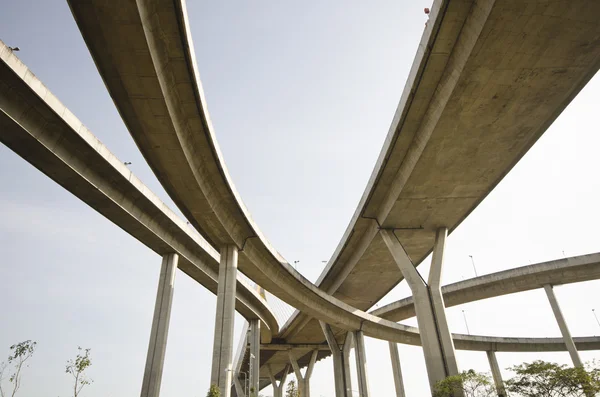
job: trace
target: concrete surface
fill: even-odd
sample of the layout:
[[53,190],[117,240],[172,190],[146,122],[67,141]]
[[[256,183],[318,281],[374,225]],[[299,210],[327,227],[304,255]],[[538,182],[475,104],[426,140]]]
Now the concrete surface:
[[[219,253],[160,200],[71,113],[18,58],[4,43],[0,41],[0,141],[20,156],[60,185],[152,250],[162,256],[174,252],[179,255],[179,269],[216,295],[219,258]],[[243,279],[238,278],[236,310],[247,319],[259,318],[263,322],[262,335],[263,342],[269,341],[279,328],[274,315],[263,297]]]
[[544,288],[561,333],[565,344],[575,367],[583,367],[583,365],[567,324],[553,290],[553,286],[547,283]]
[[211,385],[217,385],[219,389],[224,397],[230,397],[233,378],[234,374],[233,359],[233,349],[234,323],[238,253],[237,247],[233,245],[225,245],[221,251],[218,286],[214,333],[211,376]]
[[392,371],[394,382],[395,387],[396,397],[406,397],[404,388],[404,384],[402,375],[400,359],[397,344],[393,342],[388,342],[389,346],[391,363],[392,363]]
[[503,382],[500,368],[498,364],[496,356],[494,351],[488,351],[486,352],[488,359],[492,375],[498,396],[499,397],[506,397],[506,393],[504,387],[504,382]]
[[141,392],[141,397],[159,397],[167,342],[174,288],[174,284],[178,261],[178,254],[168,254],[163,256],[160,274],[155,307],[145,368]]

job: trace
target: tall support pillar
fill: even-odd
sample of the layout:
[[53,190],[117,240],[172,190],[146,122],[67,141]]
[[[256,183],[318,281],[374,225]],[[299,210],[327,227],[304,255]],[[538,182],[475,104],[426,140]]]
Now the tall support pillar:
[[354,336],[355,346],[355,352],[359,393],[360,397],[369,397],[370,395],[368,380],[367,367],[367,361],[365,348],[364,343],[364,336],[362,331],[358,330],[353,332]]
[[544,288],[546,293],[562,335],[565,344],[567,348],[572,360],[575,367],[584,367],[569,330],[559,305],[553,290],[553,286],[548,284],[544,286]]
[[404,387],[403,379],[402,375],[399,355],[396,342],[389,342],[389,347],[392,365],[393,374],[396,393],[396,397],[406,397]]
[[[458,374],[451,335],[448,328],[443,308],[443,300],[434,298],[435,295],[419,274],[393,231],[389,230],[380,230],[381,236],[412,291],[420,336],[423,349],[430,386],[432,390],[437,382],[442,380],[449,376]],[[438,232],[436,238],[436,244],[434,248],[434,258],[431,268],[430,281],[438,287],[443,263],[443,245],[447,232],[445,228]],[[438,310],[433,310],[435,305]],[[448,357],[443,353],[448,352]],[[439,303],[434,305],[435,301]]]
[[221,249],[221,256],[220,260],[217,297],[217,304],[213,350],[211,380],[211,385],[217,385],[219,388],[223,397],[230,397],[233,372],[232,364],[233,348],[234,315],[236,291],[238,254],[238,250],[236,246],[232,245],[227,245]]
[[332,354],[334,367],[334,371],[335,393],[336,397],[352,397],[351,375],[349,361],[349,356],[353,341],[353,334],[348,332],[343,346],[340,346],[335,337],[329,325],[321,321],[320,324]]
[[283,397],[283,390],[287,376],[289,372],[289,364],[285,367],[280,380],[278,384],[270,365],[267,367],[272,386],[273,390],[273,397]]
[[151,332],[144,375],[141,392],[141,397],[158,397],[160,393],[160,389],[165,355],[171,311],[175,277],[179,258],[176,253],[163,255],[162,261]]
[[245,322],[240,338],[238,345],[237,352],[235,357],[233,375],[233,381],[236,391],[237,397],[246,397],[246,381],[243,385],[240,380],[240,372],[243,359],[245,353],[248,345],[249,331],[250,326],[248,322]]
[[445,247],[448,230],[445,226],[437,230],[432,257],[432,261],[428,281],[428,287],[439,339],[447,372],[447,376],[459,375],[452,335],[450,333],[445,312],[445,305],[441,288],[441,277],[443,269]]
[[347,397],[353,397],[352,392],[352,380],[350,364],[350,360],[351,350],[354,345],[354,335],[348,331],[344,345],[342,349],[342,362],[344,373],[344,386],[345,394],[342,394],[342,396]]
[[500,370],[495,353],[495,352],[490,350],[486,352],[496,389],[498,397],[506,397],[506,392],[504,388],[504,384]]
[[302,374],[299,366],[296,360],[292,354],[291,350],[288,351],[290,361],[294,370],[298,383],[298,393],[299,397],[310,397],[310,378],[317,358],[318,350],[315,350],[312,352],[310,360],[304,376]]
[[249,396],[258,397],[259,386],[260,366],[260,319],[255,319],[250,321],[250,330],[249,334],[250,348],[250,369],[249,373],[250,383]]

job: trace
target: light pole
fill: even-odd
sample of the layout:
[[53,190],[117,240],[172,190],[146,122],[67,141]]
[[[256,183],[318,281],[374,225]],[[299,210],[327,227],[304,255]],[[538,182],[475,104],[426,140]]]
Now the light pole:
[[595,312],[595,309],[592,309],[592,312],[595,318],[597,323],[598,323],[598,324],[600,328],[600,321],[599,321],[597,316]]
[[476,278],[478,276],[475,265],[474,260],[472,255],[469,255],[469,256],[471,260],[472,264],[475,274]]
[[467,330],[467,334],[470,335],[470,333],[466,317],[465,312],[463,309],[462,312],[465,324]]

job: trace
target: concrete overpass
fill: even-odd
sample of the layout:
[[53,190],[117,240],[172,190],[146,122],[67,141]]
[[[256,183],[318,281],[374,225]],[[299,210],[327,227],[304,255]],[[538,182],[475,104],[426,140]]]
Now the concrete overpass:
[[[515,268],[470,279],[447,285],[442,288],[445,306],[449,307],[490,298],[536,289],[540,289],[547,285],[560,285],[600,279],[600,253],[586,255],[560,259],[542,263]],[[413,297],[407,298],[388,304],[370,312],[372,314],[396,322],[416,316],[415,311]]]
[[[600,253],[560,259],[542,263],[515,268],[470,279],[444,286],[442,290],[445,306],[449,307],[490,298],[542,288],[547,285],[554,286],[600,279]],[[488,352],[533,352],[566,351],[567,347],[563,338],[503,337],[476,335],[452,334],[455,349]],[[261,345],[261,362],[268,363],[262,367],[262,387],[269,386],[267,364],[274,374],[282,374],[288,364],[287,351],[291,349],[300,355],[307,355],[316,349],[319,351],[317,358],[321,359],[331,355],[331,351],[327,343],[311,344],[298,344],[282,343],[277,339],[270,344]],[[416,316],[413,297],[411,296],[379,308],[369,313],[396,322]],[[600,350],[600,336],[572,338],[578,350]],[[247,371],[249,366],[249,353],[247,349],[240,364],[241,371]],[[302,363],[307,365],[309,360],[305,357]]]
[[[228,368],[232,356],[231,321],[236,285],[224,282],[234,278],[238,268],[261,286],[301,310],[279,334],[288,343],[322,343],[324,327],[310,317],[318,318],[331,328],[330,340],[343,341],[348,330],[361,339],[363,334],[400,343],[418,343],[426,332],[426,359],[431,380],[449,371],[441,365],[450,355],[447,341],[435,347],[433,334],[442,332],[444,327],[421,327],[421,337],[413,329],[364,313],[404,277],[414,279],[414,268],[434,249],[436,238],[454,229],[475,208],[533,144],[600,67],[600,5],[566,0],[543,4],[510,0],[486,1],[436,1],[397,112],[375,170],[350,225],[316,287],[301,276],[271,246],[250,217],[228,175],[213,133],[199,79],[183,1],[122,1],[117,12],[102,1],[71,0],[70,7],[114,102],[142,153],[173,200],[211,246],[221,251],[218,315],[223,327],[216,332],[214,358],[213,377],[220,386],[230,383]],[[443,303],[431,301],[418,318],[432,325],[431,314],[443,315]],[[437,244],[440,253],[444,244]]]
[[[178,268],[216,295],[220,254],[162,202],[75,117],[11,51],[4,43],[0,40],[0,141],[53,180],[159,255],[163,256],[173,252],[179,255]],[[236,310],[248,320],[260,319],[263,324],[262,342],[268,342],[280,327],[266,301],[257,290],[242,278],[238,277]]]
[[600,29],[596,22],[600,6],[584,1],[558,1],[546,4],[506,0],[490,1],[436,1],[380,158],[354,217],[316,288],[294,271],[261,234],[240,199],[228,175],[212,129],[198,75],[184,3],[177,1],[123,2],[118,15],[100,1],[71,1],[70,5],[83,36],[116,105],[138,146],[168,193],[194,225],[216,249],[239,251],[239,269],[259,284],[300,310],[278,335],[290,343],[320,343],[324,339],[320,325],[311,316],[330,324],[336,336],[342,340],[347,330],[360,330],[373,337],[410,342],[409,331],[363,313],[407,275],[396,268],[402,262],[417,265],[432,251],[440,226],[451,231],[477,206],[535,142],[600,67]]

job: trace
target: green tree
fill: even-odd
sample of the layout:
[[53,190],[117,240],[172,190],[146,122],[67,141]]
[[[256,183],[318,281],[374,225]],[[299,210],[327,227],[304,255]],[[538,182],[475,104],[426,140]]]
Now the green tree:
[[285,397],[298,397],[298,390],[297,388],[294,380],[291,380],[288,384],[286,389],[286,393]]
[[525,397],[574,397],[593,396],[600,392],[600,370],[596,364],[588,364],[588,369],[563,365],[538,360],[531,363],[526,363],[510,368],[517,375],[506,382],[508,392],[513,393]]
[[[28,340],[15,344],[10,347],[11,352],[8,358],[8,364],[1,364],[2,367],[0,377],[0,383],[5,369],[12,368],[12,372],[9,377],[9,382],[13,383],[13,389],[11,395],[11,397],[15,396],[21,385],[22,377],[22,372],[25,367],[27,367],[26,363],[34,354],[37,342]],[[1,396],[4,397],[4,392],[0,387]]]
[[219,387],[217,385],[213,384],[214,385],[211,385],[206,397],[221,397],[221,395]]
[[94,381],[86,376],[85,371],[92,365],[89,348],[84,350],[80,347],[77,348],[79,352],[74,360],[67,361],[66,369],[66,373],[71,375],[74,379],[74,387],[73,389],[74,397],[78,397],[79,394],[84,387],[90,384]]
[[453,376],[448,377],[435,385],[433,393],[433,397],[452,397],[456,396],[473,397],[488,397],[497,396],[496,390],[490,377],[486,374],[482,373],[478,373],[472,370],[469,370]]

